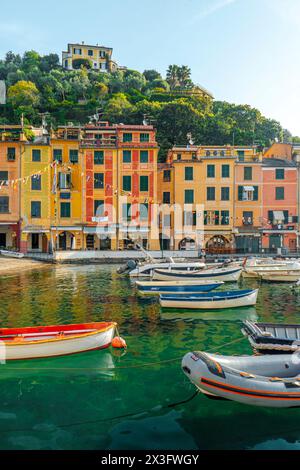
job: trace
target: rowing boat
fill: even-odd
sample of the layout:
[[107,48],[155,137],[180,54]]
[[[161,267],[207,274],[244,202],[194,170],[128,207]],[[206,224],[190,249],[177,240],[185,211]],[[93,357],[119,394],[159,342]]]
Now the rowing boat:
[[252,290],[246,289],[248,290],[239,290],[226,292],[206,293],[201,293],[185,296],[176,294],[168,295],[160,295],[160,303],[162,307],[167,308],[199,309],[203,309],[207,310],[212,309],[220,309],[242,307],[251,306],[256,304],[258,292],[258,289]]
[[239,267],[232,268],[231,266],[226,268],[219,268],[205,269],[197,271],[190,272],[165,270],[163,269],[154,269],[153,280],[166,281],[176,280],[181,281],[188,280],[192,281],[207,280],[216,281],[233,282],[238,281],[243,270]]
[[195,351],[186,354],[182,361],[183,372],[196,387],[209,398],[215,398],[231,400],[250,405],[281,408],[286,407],[300,407],[300,366],[299,361],[295,361],[292,355],[239,356],[223,356]]
[[110,345],[114,335],[117,324],[113,322],[98,322],[94,323],[90,323],[66,325],[47,326],[18,328],[0,328],[0,361],[5,362],[6,360],[27,359],[41,358],[66,355],[106,348]]
[[136,285],[140,294],[143,295],[172,294],[174,293],[181,294],[187,294],[201,292],[208,292],[219,287],[225,283],[221,281],[200,280],[202,281],[199,281],[137,281]]
[[249,321],[244,321],[242,331],[244,335],[248,337],[250,343],[253,348],[261,353],[265,354],[282,353],[280,354],[292,353],[300,350],[300,324],[266,323],[257,323]]

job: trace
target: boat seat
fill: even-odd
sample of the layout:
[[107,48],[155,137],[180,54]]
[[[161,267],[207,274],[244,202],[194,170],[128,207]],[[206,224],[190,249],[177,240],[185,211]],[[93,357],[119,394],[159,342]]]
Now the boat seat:
[[240,372],[240,376],[246,378],[256,378],[256,376],[252,374],[245,372]]

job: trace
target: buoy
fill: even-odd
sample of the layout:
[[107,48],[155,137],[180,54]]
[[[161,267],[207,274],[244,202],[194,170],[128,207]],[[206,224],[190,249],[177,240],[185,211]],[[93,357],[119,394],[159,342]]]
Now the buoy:
[[122,338],[118,336],[117,336],[113,338],[112,343],[111,343],[113,348],[120,349],[126,349],[127,347],[126,341]]

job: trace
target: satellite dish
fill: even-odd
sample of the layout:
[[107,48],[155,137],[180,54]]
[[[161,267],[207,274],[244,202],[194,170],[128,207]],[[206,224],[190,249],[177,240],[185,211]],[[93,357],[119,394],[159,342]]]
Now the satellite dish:
[[6,85],[4,80],[0,80],[0,105],[5,105],[6,103]]

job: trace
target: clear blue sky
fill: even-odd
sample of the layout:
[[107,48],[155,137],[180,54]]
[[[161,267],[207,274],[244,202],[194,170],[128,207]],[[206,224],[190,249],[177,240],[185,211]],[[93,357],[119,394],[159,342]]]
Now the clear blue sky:
[[111,1],[97,0],[53,0],[49,3],[38,0],[15,0],[1,5],[0,28],[0,58],[9,50],[20,53],[33,48],[41,53],[57,52],[61,54],[68,42],[98,43],[114,48],[114,57],[119,64],[138,70],[154,68],[164,74],[169,64],[188,65],[192,68],[192,81],[203,85],[213,93],[216,99],[252,105],[258,108],[268,117],[278,120],[295,135],[300,135],[300,88],[299,84],[300,70],[299,52],[300,46],[300,0],[115,0]]

